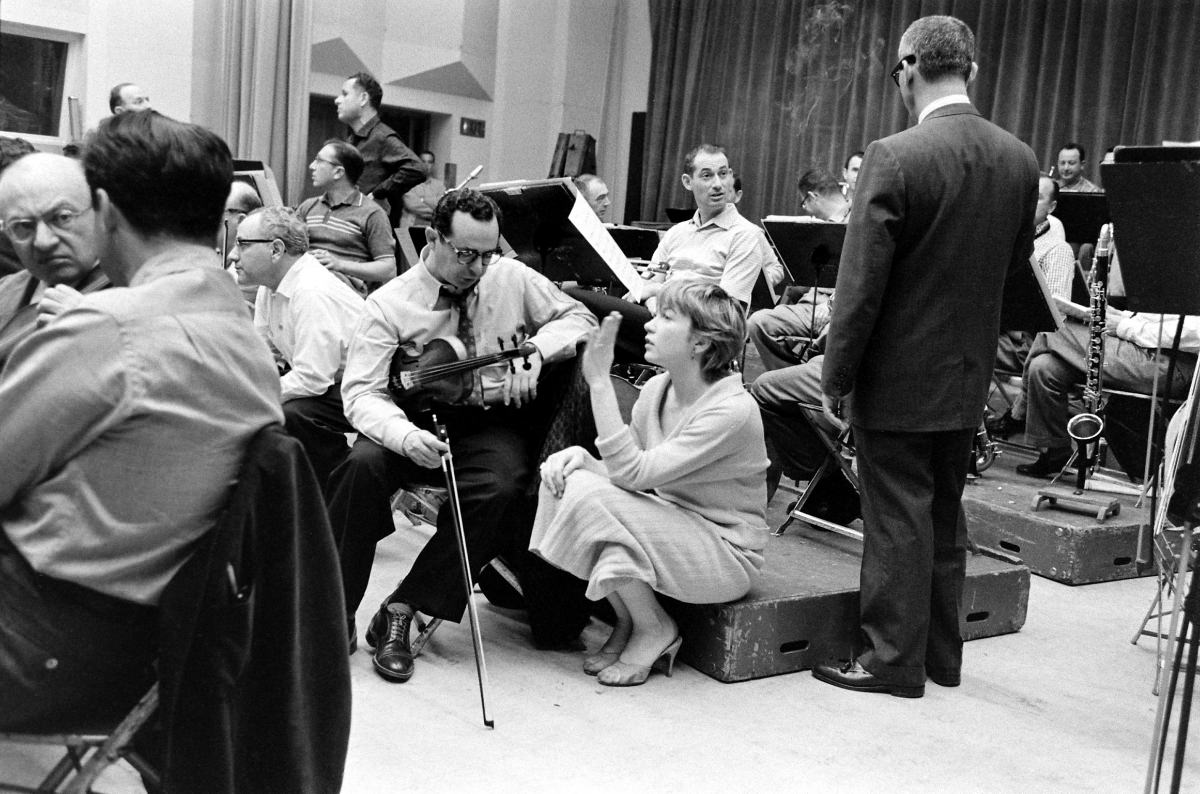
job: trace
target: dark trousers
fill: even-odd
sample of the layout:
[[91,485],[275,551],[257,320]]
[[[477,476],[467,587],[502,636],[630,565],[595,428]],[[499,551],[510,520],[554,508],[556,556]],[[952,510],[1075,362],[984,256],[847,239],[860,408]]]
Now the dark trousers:
[[0,730],[38,732],[111,730],[156,679],[151,665],[156,655],[156,610],[35,573],[0,530]]
[[[1089,329],[1079,323],[1065,323],[1057,333],[1038,333],[1028,357],[1023,380],[1027,399],[1027,440],[1041,448],[1064,449],[1072,444],[1066,429],[1069,415],[1068,395],[1071,389],[1085,382],[1088,363]],[[1104,387],[1146,394],[1152,393],[1155,381],[1159,380],[1159,393],[1167,393],[1174,398],[1186,395],[1197,360],[1195,354],[1177,353],[1173,381],[1168,385],[1166,378],[1172,357],[1166,353],[1160,354],[1106,334],[1103,338],[1104,352],[1103,383]]]
[[324,488],[334,468],[343,461],[350,450],[345,435],[356,431],[345,418],[340,390],[340,383],[334,383],[323,395],[286,400],[282,405],[286,430],[301,443],[312,465],[318,481]]
[[[515,528],[508,515],[523,497],[534,470],[533,450],[528,428],[537,422],[523,410],[465,408],[439,412],[439,418],[446,423],[454,462],[472,576],[497,555],[511,548]],[[353,615],[366,589],[378,541],[395,531],[389,497],[403,485],[417,483],[446,484],[440,469],[426,469],[360,435],[345,461],[332,472],[327,488],[330,516],[340,553],[347,611]],[[458,622],[461,618],[467,602],[450,502],[445,503],[439,513],[435,532],[389,600],[407,603],[427,615]]]
[[975,428],[938,432],[916,433],[870,430],[854,426],[864,522],[864,538],[860,585],[860,618],[866,646],[859,659],[864,668],[881,679],[899,686],[923,686],[927,670],[942,675],[960,672],[962,655],[959,612],[965,574],[966,526],[961,500]]
[[645,306],[606,294],[582,288],[568,288],[565,292],[586,306],[601,321],[614,310],[622,316],[615,348],[614,359],[617,363],[645,363],[645,325],[651,318],[651,314]]
[[836,436],[838,431],[825,420],[819,410],[814,412],[801,408],[800,403],[819,406],[821,401],[821,375],[823,356],[815,356],[807,362],[766,372],[759,376],[749,389],[760,408],[770,466],[767,473],[768,499],[772,497],[783,474],[794,480],[810,479],[825,459],[827,451],[813,428],[812,422],[820,422],[826,431]]

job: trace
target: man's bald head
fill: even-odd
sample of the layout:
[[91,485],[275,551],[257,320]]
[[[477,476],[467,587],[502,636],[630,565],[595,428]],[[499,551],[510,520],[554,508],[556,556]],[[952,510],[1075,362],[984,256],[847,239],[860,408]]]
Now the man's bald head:
[[96,264],[97,250],[90,192],[82,166],[77,160],[55,154],[34,153],[17,160],[0,175],[0,219],[18,257],[26,269],[39,280],[51,285],[62,284],[74,285],[90,272]]

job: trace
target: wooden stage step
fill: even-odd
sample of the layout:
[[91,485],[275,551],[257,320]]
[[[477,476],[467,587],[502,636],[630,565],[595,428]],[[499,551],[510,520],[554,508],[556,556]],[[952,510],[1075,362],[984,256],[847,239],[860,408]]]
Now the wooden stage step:
[[[1050,481],[1017,475],[1014,466],[1034,459],[1018,451],[1003,449],[995,462],[975,482],[966,487],[963,499],[971,538],[978,545],[1023,562],[1033,573],[1059,582],[1074,585],[1125,579],[1152,574],[1153,568],[1139,574],[1136,562],[1139,525],[1150,520],[1148,507],[1138,508],[1134,496],[1087,492],[1098,498],[1114,498],[1120,503],[1120,512],[1099,523],[1094,516],[1041,506],[1036,512],[1033,507],[1038,490],[1046,488]],[[1071,490],[1074,481],[1064,477],[1054,486]]]
[[[679,656],[690,665],[720,681],[735,682],[808,669],[830,658],[849,658],[858,640],[858,593],[861,546],[857,541],[795,522],[785,535],[771,538],[766,554],[766,564],[758,584],[742,600],[718,606],[671,603],[668,607],[679,623],[685,640]],[[1018,631],[1025,622],[1029,590],[1029,568],[980,555],[970,555],[961,614],[963,638],[969,640]]]

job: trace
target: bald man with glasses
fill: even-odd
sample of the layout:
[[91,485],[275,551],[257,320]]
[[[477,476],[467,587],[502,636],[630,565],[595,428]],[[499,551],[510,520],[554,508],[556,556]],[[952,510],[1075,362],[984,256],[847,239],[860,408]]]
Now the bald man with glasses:
[[[518,509],[534,473],[540,411],[533,407],[544,364],[572,358],[577,344],[597,325],[589,311],[531,268],[500,255],[500,211],[492,200],[476,191],[464,189],[446,193],[437,204],[420,262],[372,294],[350,345],[341,388],[345,413],[359,435],[347,459],[335,469],[328,483],[330,513],[341,556],[351,653],[357,644],[354,615],[366,589],[378,541],[395,530],[388,498],[403,485],[443,483],[439,462],[450,446],[437,435],[428,408],[446,428],[454,452],[462,515],[474,575],[497,554],[512,549],[514,535],[530,530],[506,513]],[[373,667],[386,681],[405,682],[414,674],[409,632],[415,612],[458,623],[467,604],[449,503],[438,514],[436,532],[419,554],[407,575],[371,618],[365,639],[374,649]],[[469,359],[519,347],[523,357],[470,370],[452,389],[412,394],[398,406],[389,390],[389,370],[397,353],[414,361],[415,371],[430,374],[422,359],[442,345]]]
[[0,279],[0,370],[19,342],[40,325],[79,303],[83,295],[109,286],[110,282],[99,267],[90,193],[82,167],[78,161],[55,154],[35,153],[23,157],[8,168],[0,179],[0,223],[24,270]]

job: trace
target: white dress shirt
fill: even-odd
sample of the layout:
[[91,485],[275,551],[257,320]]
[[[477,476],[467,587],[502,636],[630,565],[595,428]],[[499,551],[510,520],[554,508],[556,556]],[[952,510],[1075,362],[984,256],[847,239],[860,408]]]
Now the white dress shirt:
[[349,343],[363,310],[364,302],[360,296],[307,252],[295,262],[274,290],[261,286],[256,297],[254,319],[255,328],[292,368],[280,380],[282,401],[321,395],[342,378]]

